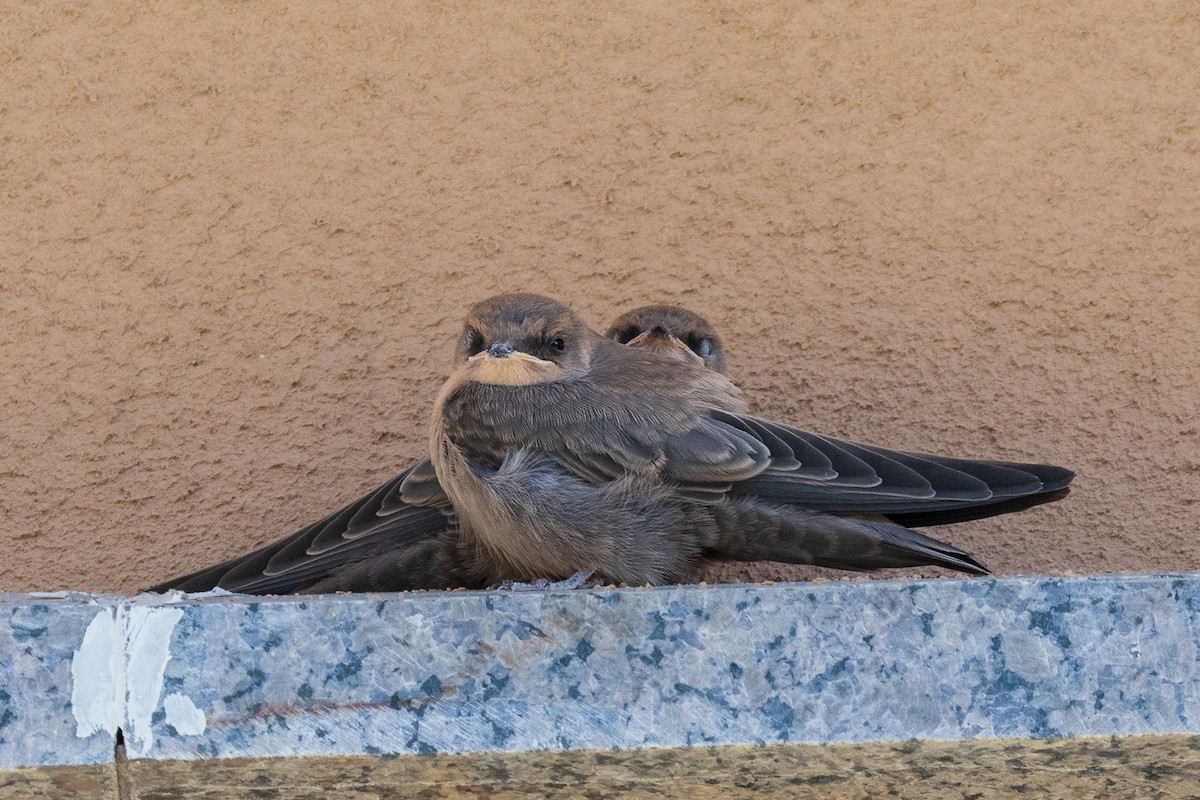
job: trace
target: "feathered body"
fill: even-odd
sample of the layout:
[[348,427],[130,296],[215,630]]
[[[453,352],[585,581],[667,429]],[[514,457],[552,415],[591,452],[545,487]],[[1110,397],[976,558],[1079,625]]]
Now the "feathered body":
[[392,480],[324,520],[258,551],[157,587],[201,590],[217,586],[250,593],[389,590],[486,586],[505,580],[555,579],[588,570],[609,581],[637,584],[687,580],[698,555],[745,560],[774,560],[859,570],[932,564],[974,574],[987,572],[971,555],[903,526],[938,525],[1024,509],[1065,496],[1074,473],[1051,465],[969,460],[893,451],[824,436],[744,415],[740,391],[723,376],[724,351],[709,323],[689,312],[662,307],[638,309],[615,322],[607,338],[597,335],[563,305],[538,295],[503,295],[476,305],[467,317],[451,376],[438,395],[430,426],[430,459],[413,465]]

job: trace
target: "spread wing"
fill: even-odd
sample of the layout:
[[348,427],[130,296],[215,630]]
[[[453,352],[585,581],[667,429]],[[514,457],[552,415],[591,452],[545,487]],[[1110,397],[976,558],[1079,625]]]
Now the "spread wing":
[[[232,592],[254,594],[287,594],[333,574],[341,568],[431,539],[453,528],[453,514],[428,461],[424,460],[409,467],[392,479],[327,517],[263,548],[193,573],[170,580],[148,590],[159,592],[175,589],[191,592],[207,591],[218,587]],[[420,505],[401,499],[401,489],[409,486]]]
[[719,411],[711,414],[722,423],[753,435],[771,450],[770,464],[755,477],[734,483],[729,493],[834,514],[877,514],[908,527],[935,525],[1006,513],[1064,497],[1075,473],[1053,465],[965,459],[890,450],[803,431],[780,424]]

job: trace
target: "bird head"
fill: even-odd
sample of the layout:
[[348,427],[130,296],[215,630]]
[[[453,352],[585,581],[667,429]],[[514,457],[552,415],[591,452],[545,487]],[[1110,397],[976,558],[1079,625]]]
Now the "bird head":
[[474,305],[469,311],[456,355],[456,363],[468,369],[467,379],[487,383],[510,385],[525,385],[563,379],[584,374],[588,368],[593,350],[599,337],[571,310],[555,300],[536,294],[521,293],[497,295]]
[[725,374],[725,351],[720,339],[712,325],[704,318],[684,308],[667,305],[651,305],[638,308],[619,316],[610,326],[605,335],[620,343],[664,353],[685,361],[695,361],[720,374]]

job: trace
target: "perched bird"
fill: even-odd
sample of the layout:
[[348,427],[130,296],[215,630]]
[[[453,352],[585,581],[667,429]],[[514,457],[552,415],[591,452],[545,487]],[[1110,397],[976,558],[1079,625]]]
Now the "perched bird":
[[[855,569],[934,564],[971,573],[986,572],[970,555],[900,526],[936,525],[1018,510],[1065,496],[1073,472],[1045,465],[974,461],[901,453],[824,437],[741,415],[740,392],[713,371],[725,367],[720,341],[706,321],[692,314],[686,324],[664,314],[642,318],[644,330],[630,335],[623,317],[609,331],[634,346],[620,349],[596,335],[563,306],[535,295],[496,297],[475,307],[458,351],[459,368],[443,390],[433,425],[437,447],[454,446],[451,469],[466,470],[467,480],[452,478],[450,492],[430,461],[419,462],[369,494],[327,518],[261,550],[155,587],[199,591],[216,586],[245,593],[397,590],[417,588],[482,587],[506,579],[557,578],[588,569],[608,580],[636,583],[684,579],[697,553],[723,558],[785,561]],[[565,334],[542,342],[553,327]],[[471,402],[481,391],[487,402]]]
[[1000,513],[1060,496],[1075,475],[1060,467],[965,460],[900,452],[835,440],[741,414],[740,391],[720,373],[654,349],[625,347],[592,331],[566,306],[536,294],[500,295],[475,305],[468,316],[456,357],[457,368],[439,393],[431,422],[430,451],[436,482],[425,472],[408,474],[401,485],[400,498],[411,506],[453,506],[462,548],[475,548],[470,577],[481,584],[504,580],[561,579],[585,570],[611,582],[635,584],[683,581],[700,553],[741,560],[772,560],[853,569],[935,565],[974,574],[988,571],[969,554],[896,523],[928,524]]
[[[404,469],[400,474],[331,515],[255,551],[158,584],[148,591],[164,592],[173,588],[196,593],[217,588],[247,594],[284,594],[297,592],[386,591],[484,586],[471,567],[475,552],[461,542],[451,505],[439,502],[441,495],[431,462],[427,458]],[[610,325],[610,338],[639,347],[674,353],[677,358],[705,364],[723,373],[726,356],[719,337],[705,318],[677,306],[660,305],[638,308],[621,316]],[[410,493],[418,482],[429,488],[421,506],[409,505],[400,499],[400,488],[411,474]]]

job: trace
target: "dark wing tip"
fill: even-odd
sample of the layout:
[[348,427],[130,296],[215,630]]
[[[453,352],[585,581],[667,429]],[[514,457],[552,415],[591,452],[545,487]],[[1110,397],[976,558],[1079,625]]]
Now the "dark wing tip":
[[882,512],[889,520],[906,527],[928,527],[976,520],[1026,510],[1036,506],[1058,501],[1070,494],[1070,487],[1065,487],[1057,489],[1005,499],[992,503],[900,512]]
[[1030,470],[1043,482],[1042,492],[1051,492],[1065,488],[1071,484],[1076,477],[1076,473],[1072,470],[1051,465],[1031,465],[1035,468]]
[[949,567],[965,573],[982,576],[990,575],[991,571],[984,565],[972,556],[968,554],[964,554],[953,557],[954,566]]

